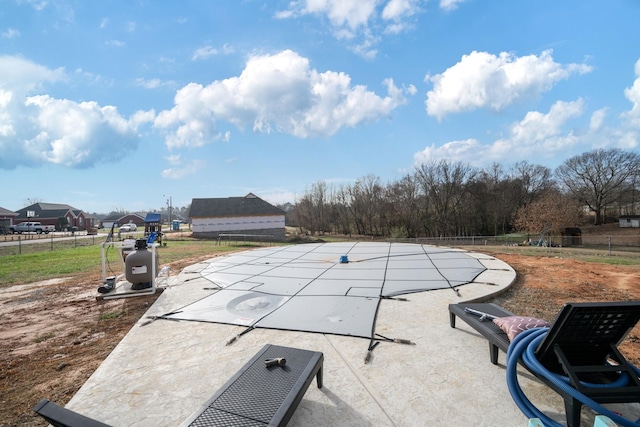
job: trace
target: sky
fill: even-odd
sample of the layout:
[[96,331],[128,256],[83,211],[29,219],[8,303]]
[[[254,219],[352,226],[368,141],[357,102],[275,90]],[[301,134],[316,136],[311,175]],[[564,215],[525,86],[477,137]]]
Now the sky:
[[0,0],[0,207],[16,211],[33,201],[68,204],[85,212],[138,211],[188,205],[193,198],[244,196],[250,192],[273,204],[296,203],[316,182],[338,187],[372,174],[384,184],[398,181],[424,162],[447,160],[485,169],[496,163],[507,168],[522,160],[554,169],[569,158],[598,148],[616,148],[637,152],[640,139],[640,34],[637,30],[640,4],[637,0],[539,0],[535,1],[477,0],[193,0],[171,1],[127,0]]

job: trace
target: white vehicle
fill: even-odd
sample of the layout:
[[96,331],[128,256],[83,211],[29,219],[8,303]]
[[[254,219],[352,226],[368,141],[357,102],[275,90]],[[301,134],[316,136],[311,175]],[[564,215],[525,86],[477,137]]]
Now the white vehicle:
[[129,232],[136,231],[137,229],[137,227],[135,223],[127,223],[129,224],[125,224],[119,227],[119,232]]
[[44,225],[39,222],[23,222],[16,225],[11,225],[9,228],[10,233],[14,234],[15,233],[19,234],[33,232],[40,234],[44,233],[47,234],[51,232],[55,231],[55,227],[51,225]]

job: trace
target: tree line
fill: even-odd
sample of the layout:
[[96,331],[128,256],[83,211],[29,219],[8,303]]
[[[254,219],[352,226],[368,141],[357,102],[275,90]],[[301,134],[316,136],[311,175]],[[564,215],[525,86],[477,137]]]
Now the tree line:
[[636,214],[638,201],[638,180],[640,173],[640,155],[634,152],[617,149],[596,149],[568,159],[553,171],[547,167],[522,161],[508,167],[495,163],[486,169],[476,168],[467,163],[445,160],[433,161],[416,166],[413,171],[395,182],[383,183],[376,175],[368,175],[358,179],[352,184],[335,186],[322,181],[313,184],[295,204],[283,207],[287,212],[288,224],[299,227],[313,234],[332,233],[401,238],[496,235],[514,232],[535,233],[547,232],[559,233],[566,228],[580,226],[590,219],[596,225],[605,223],[608,218]]

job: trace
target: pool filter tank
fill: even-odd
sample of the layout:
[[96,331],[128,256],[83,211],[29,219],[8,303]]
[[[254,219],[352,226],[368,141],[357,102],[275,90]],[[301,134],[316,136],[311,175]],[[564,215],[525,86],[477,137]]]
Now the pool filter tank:
[[157,276],[159,264],[158,259],[158,254],[155,252],[155,272],[153,271],[154,267],[153,258],[153,252],[148,249],[146,239],[138,239],[135,243],[135,251],[127,255],[125,261],[125,274],[126,280],[132,284],[131,289],[136,290],[146,289],[151,287],[155,276]]

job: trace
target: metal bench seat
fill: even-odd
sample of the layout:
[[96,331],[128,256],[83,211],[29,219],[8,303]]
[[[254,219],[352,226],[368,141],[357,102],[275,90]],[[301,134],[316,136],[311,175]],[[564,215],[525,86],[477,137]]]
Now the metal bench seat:
[[[180,425],[197,427],[220,426],[228,427],[239,426],[286,426],[315,376],[318,388],[322,388],[323,374],[323,353],[268,344],[257,353],[203,405]],[[33,409],[36,413],[44,418],[55,427],[87,427],[92,426],[109,427],[108,425],[72,411],[43,398]],[[268,367],[264,360],[276,359],[283,358],[287,362]]]
[[[318,388],[322,388],[323,353],[267,344],[199,409],[180,426],[207,427],[205,426],[286,426],[315,376]],[[266,367],[264,360],[282,358],[286,360],[285,366]]]

